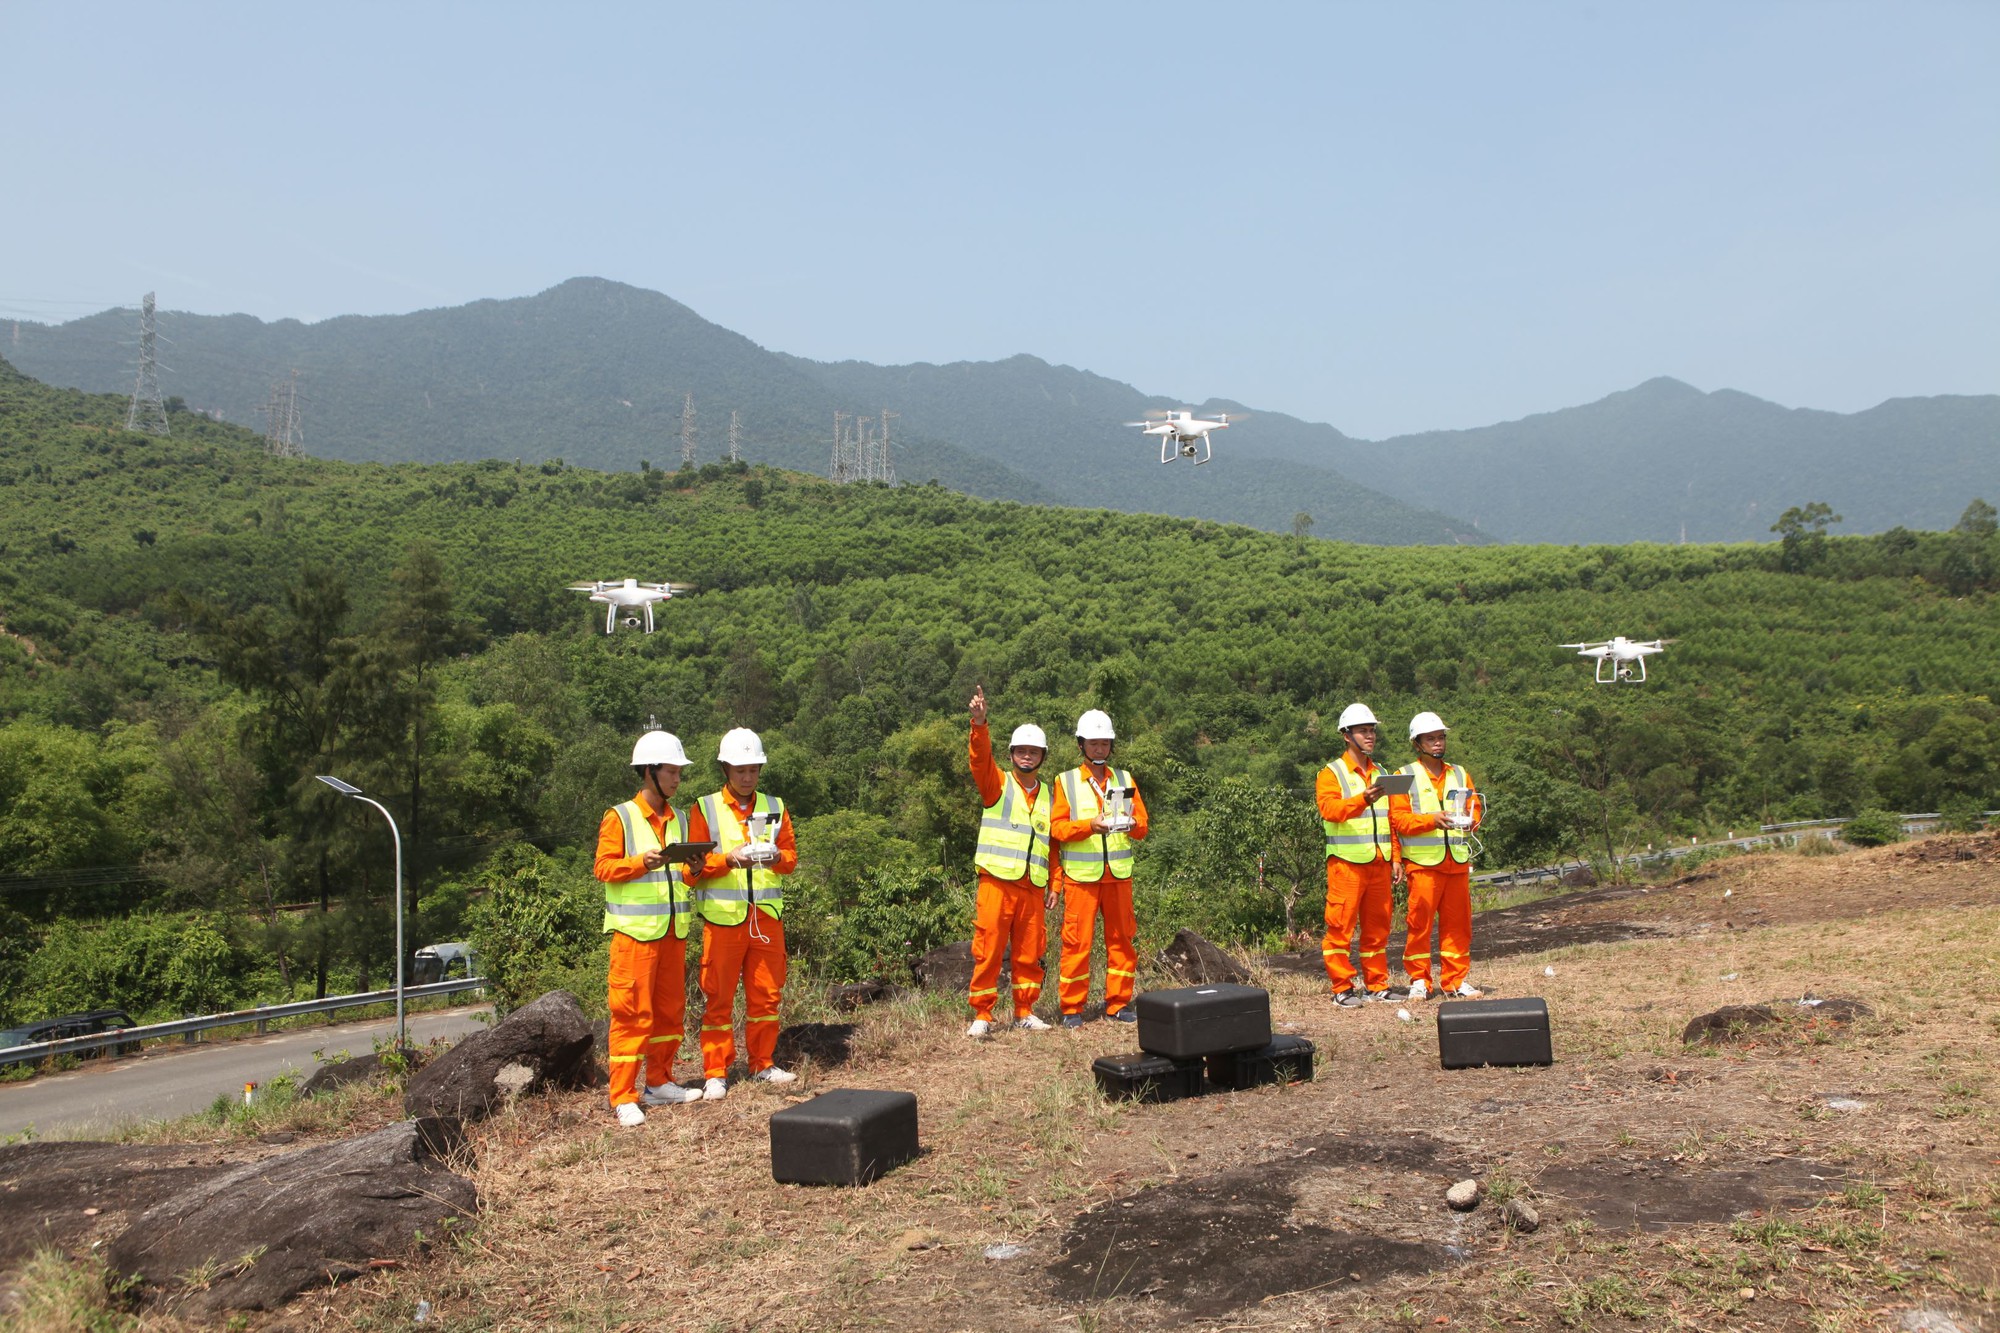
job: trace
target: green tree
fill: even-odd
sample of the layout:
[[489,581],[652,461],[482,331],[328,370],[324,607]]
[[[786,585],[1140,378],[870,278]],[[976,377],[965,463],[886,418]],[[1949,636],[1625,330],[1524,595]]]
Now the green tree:
[[1825,502],[1811,502],[1802,507],[1796,506],[1787,509],[1769,530],[1781,536],[1780,565],[1787,573],[1803,573],[1818,567],[1825,557],[1827,527],[1844,521]]

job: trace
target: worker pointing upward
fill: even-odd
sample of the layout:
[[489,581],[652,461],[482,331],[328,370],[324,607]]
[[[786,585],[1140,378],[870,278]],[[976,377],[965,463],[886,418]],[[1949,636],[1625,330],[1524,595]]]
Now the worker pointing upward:
[[1107,962],[1104,993],[1106,1018],[1136,1023],[1132,1002],[1137,962],[1131,878],[1135,846],[1149,832],[1146,808],[1131,773],[1109,766],[1116,735],[1109,716],[1093,708],[1078,718],[1076,734],[1085,762],[1060,776],[1054,796],[1052,832],[1060,852],[1060,872],[1065,898],[1059,969],[1059,990],[1064,1028],[1079,1028],[1090,985],[1090,955],[1098,917],[1102,915]]
[[[1316,802],[1322,817],[1328,863],[1323,958],[1337,1004],[1356,1008],[1366,1000],[1390,999],[1387,953],[1398,854],[1386,796],[1379,781],[1385,772],[1373,759],[1378,737],[1378,721],[1366,706],[1357,702],[1344,709],[1337,724],[1345,742],[1344,751],[1321,770],[1316,781]],[[1366,992],[1355,986],[1355,969],[1348,950],[1359,921],[1361,970]]]
[[1047,739],[1039,725],[1018,725],[1009,739],[1009,770],[1004,775],[994,759],[983,687],[977,688],[970,704],[969,765],[984,808],[975,858],[978,878],[969,1001],[974,1014],[967,1036],[986,1037],[993,1029],[999,970],[1003,960],[1011,960],[1012,993],[1009,1011],[1018,1029],[1043,1032],[1050,1026],[1032,1012],[1042,990],[1046,944],[1045,908],[1054,906],[1055,893],[1050,881],[1052,795],[1037,773],[1047,754]]

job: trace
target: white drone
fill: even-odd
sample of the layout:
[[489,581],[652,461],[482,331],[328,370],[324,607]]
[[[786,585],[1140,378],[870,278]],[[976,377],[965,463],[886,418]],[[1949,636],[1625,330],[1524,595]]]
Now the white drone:
[[[1142,429],[1143,434],[1161,437],[1161,463],[1171,462],[1175,456],[1192,459],[1198,465],[1210,461],[1212,454],[1211,431],[1230,426],[1229,414],[1223,413],[1216,421],[1197,417],[1188,408],[1171,411],[1154,410],[1146,413],[1146,420],[1124,424]],[[1238,413],[1238,421],[1245,415]]]
[[[1624,681],[1644,682],[1646,678],[1645,658],[1649,655],[1661,651],[1676,640],[1632,641],[1620,635],[1606,641],[1561,644],[1560,647],[1576,649],[1579,655],[1596,659],[1594,678],[1596,683],[1603,684]],[[1632,674],[1636,665],[1637,675]]]
[[662,582],[642,582],[628,578],[621,581],[601,581],[570,585],[570,590],[589,594],[589,601],[607,603],[605,634],[612,634],[620,620],[628,627],[643,627],[646,634],[654,632],[654,604],[692,590],[693,585]]

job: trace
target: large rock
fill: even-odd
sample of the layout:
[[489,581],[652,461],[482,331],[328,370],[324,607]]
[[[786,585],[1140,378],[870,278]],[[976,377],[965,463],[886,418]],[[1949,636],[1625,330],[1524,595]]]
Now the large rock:
[[456,1120],[403,1121],[358,1138],[264,1159],[193,1184],[143,1212],[106,1250],[113,1274],[137,1277],[175,1305],[177,1313],[199,1319],[227,1310],[276,1308],[307,1287],[364,1273],[370,1260],[406,1254],[419,1232],[433,1238],[470,1219],[478,1201],[472,1183],[444,1166],[443,1155],[464,1149],[463,1129]]
[[1190,929],[1182,928],[1158,956],[1159,963],[1172,975],[1188,985],[1203,985],[1221,983],[1248,985],[1251,979],[1247,966]]
[[44,1246],[67,1248],[87,1236],[100,1241],[148,1209],[179,1192],[240,1168],[240,1164],[207,1147],[129,1145],[120,1143],[54,1141],[0,1146],[0,1271],[12,1269]]
[[863,1005],[893,1000],[903,993],[883,977],[878,976],[862,982],[829,984],[826,994],[828,1004],[837,1011],[847,1013],[855,1012]]
[[919,985],[925,989],[964,992],[969,990],[973,971],[973,963],[970,940],[939,947],[925,954],[912,965],[912,970]]
[[842,1065],[851,1058],[853,1041],[858,1031],[857,1025],[844,1023],[834,1024],[811,1022],[789,1026],[781,1030],[774,1051],[776,1065],[794,1072],[808,1059],[818,1068],[825,1069]]
[[[332,1061],[319,1065],[299,1088],[299,1096],[308,1098],[325,1093],[353,1083],[391,1077],[398,1071],[384,1067],[382,1052],[372,1052],[363,1055]],[[403,1052],[405,1072],[419,1068],[426,1057],[422,1047],[406,1047]]]
[[1822,1025],[1845,1026],[1874,1014],[1872,1008],[1860,1001],[1837,997],[1822,999],[1808,995],[1804,1000],[1793,1002],[1774,1001],[1768,1004],[1727,1006],[1692,1018],[1681,1033],[1684,1044],[1718,1044],[1747,1039],[1761,1030],[1785,1021],[1813,1027]]
[[474,1121],[485,1118],[513,1098],[550,1089],[579,1089],[593,1086],[600,1075],[593,1053],[593,1027],[575,996],[565,991],[553,991],[518,1009],[489,1030],[468,1037],[414,1076],[407,1087],[404,1106],[411,1116],[450,1116]]

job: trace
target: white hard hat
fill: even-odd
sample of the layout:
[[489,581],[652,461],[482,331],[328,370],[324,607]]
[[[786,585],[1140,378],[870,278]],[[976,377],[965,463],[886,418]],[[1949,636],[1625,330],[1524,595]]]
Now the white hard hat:
[[1009,747],[1033,746],[1045,750],[1049,749],[1046,735],[1039,726],[1032,724],[1023,724],[1015,728],[1010,738]]
[[1104,711],[1096,709],[1085,711],[1077,720],[1075,735],[1080,740],[1100,739],[1112,740],[1116,738],[1111,719]]
[[1429,711],[1419,713],[1412,718],[1409,725],[1409,737],[1413,742],[1420,736],[1428,733],[1449,731],[1447,726],[1437,713]]
[[648,767],[659,765],[687,766],[690,762],[679,739],[674,735],[665,731],[653,730],[642,735],[635,744],[632,755],[631,764],[635,767]]
[[726,765],[764,764],[768,762],[758,734],[747,728],[736,728],[727,732],[721,739],[717,760]]
[[1346,707],[1340,715],[1337,725],[1338,730],[1345,731],[1353,727],[1363,725],[1379,725],[1377,718],[1367,706],[1357,702]]

